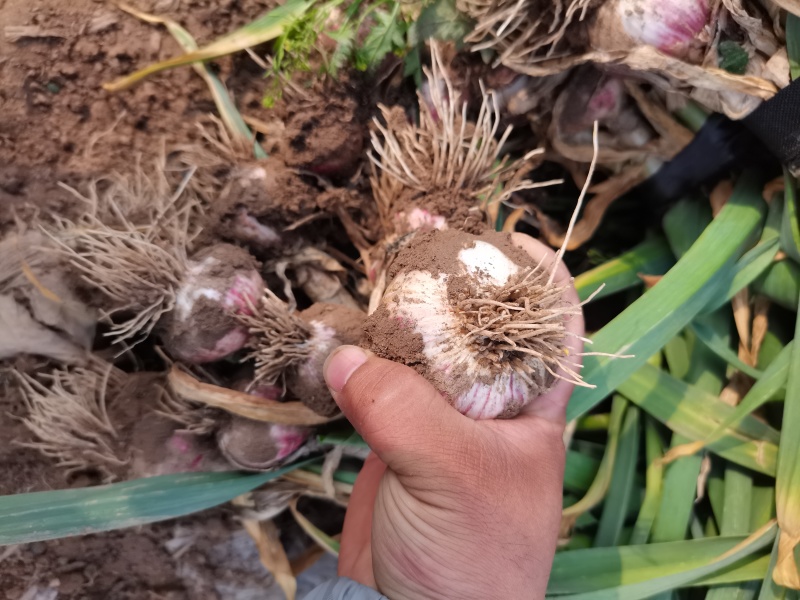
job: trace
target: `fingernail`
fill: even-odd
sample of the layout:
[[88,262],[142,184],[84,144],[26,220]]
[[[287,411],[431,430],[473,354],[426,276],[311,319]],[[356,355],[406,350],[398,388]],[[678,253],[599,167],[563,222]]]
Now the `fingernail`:
[[328,357],[323,367],[323,372],[325,380],[328,386],[333,392],[337,393],[342,390],[353,373],[357,369],[369,358],[366,352],[357,346],[343,345],[335,349]]

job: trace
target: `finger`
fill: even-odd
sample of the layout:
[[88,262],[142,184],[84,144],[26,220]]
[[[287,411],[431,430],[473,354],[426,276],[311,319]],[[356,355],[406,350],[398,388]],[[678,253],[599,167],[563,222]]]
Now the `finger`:
[[364,585],[375,588],[372,560],[371,543],[372,522],[376,497],[386,466],[376,455],[371,453],[367,458],[358,476],[349,501],[343,527],[338,565],[338,574],[352,579]]
[[432,463],[438,457],[450,457],[468,442],[473,422],[451,407],[435,388],[412,369],[403,365],[379,358],[354,346],[341,346],[330,355],[324,367],[326,381],[339,407],[374,452],[393,470],[402,475],[411,464],[416,468]]
[[[558,423],[564,423],[567,404],[574,388],[573,384],[563,379],[559,379],[550,391],[537,398],[523,410],[524,414],[537,416]],[[582,361],[583,343],[580,338],[586,334],[582,310],[579,314],[567,317],[564,323],[567,334],[565,344],[568,354],[563,361],[573,373],[580,373]],[[531,237],[520,233],[512,233],[512,241],[531,255],[537,263],[544,258],[543,266],[549,269],[556,255],[552,249]],[[556,267],[555,283],[568,286],[564,294],[564,301],[578,306],[580,301],[572,281],[572,277],[563,261],[559,261]],[[562,369],[558,369],[559,376],[566,378],[574,377]]]

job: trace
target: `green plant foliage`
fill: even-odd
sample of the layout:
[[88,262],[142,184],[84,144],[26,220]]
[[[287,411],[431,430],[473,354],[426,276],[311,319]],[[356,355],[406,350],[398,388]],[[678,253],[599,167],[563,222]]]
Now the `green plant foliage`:
[[464,37],[471,32],[474,26],[470,19],[458,11],[454,0],[437,0],[425,6],[409,30],[409,40],[412,45],[418,45],[429,39],[455,42],[458,47],[462,46]]
[[725,40],[718,43],[719,67],[731,73],[739,75],[744,75],[746,71],[749,60],[748,52],[742,46],[731,40]]
[[674,267],[651,289],[592,337],[592,351],[633,357],[623,359],[589,355],[584,361],[583,376],[594,388],[577,388],[568,405],[568,418],[573,419],[585,413],[595,406],[683,328],[712,301],[714,297],[727,290],[735,274],[735,262],[760,231],[766,211],[757,176],[750,175],[742,178],[728,203]]
[[0,497],[0,545],[24,543],[125,528],[166,520],[204,510],[221,504],[311,462],[305,460],[268,473],[250,474],[231,472],[166,475],[89,488],[39,492]]

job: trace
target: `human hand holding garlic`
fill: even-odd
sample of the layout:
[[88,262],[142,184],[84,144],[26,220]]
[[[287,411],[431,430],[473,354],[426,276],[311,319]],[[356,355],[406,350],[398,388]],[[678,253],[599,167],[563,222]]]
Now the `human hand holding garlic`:
[[[543,598],[556,546],[561,510],[561,492],[565,453],[562,439],[565,423],[565,408],[574,386],[565,379],[530,404],[514,419],[475,421],[456,411],[432,385],[410,368],[378,357],[353,346],[342,346],[332,353],[325,366],[325,379],[339,407],[372,449],[355,485],[345,521],[339,563],[339,574],[380,591],[392,600],[439,598]],[[575,369],[580,362],[583,316],[576,315],[564,324],[571,335],[565,342]],[[553,251],[530,237],[514,233],[513,242],[527,251],[538,262]],[[570,275],[562,262],[557,267],[555,282],[568,283]],[[578,305],[577,293],[570,285],[563,299]]]

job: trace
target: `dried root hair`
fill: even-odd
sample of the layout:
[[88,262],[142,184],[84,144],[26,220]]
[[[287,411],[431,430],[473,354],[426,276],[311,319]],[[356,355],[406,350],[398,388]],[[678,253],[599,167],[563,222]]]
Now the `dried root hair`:
[[178,424],[181,431],[197,435],[211,435],[218,427],[217,410],[206,405],[190,401],[174,394],[169,387],[159,385],[158,390],[160,395],[156,403],[156,413]]
[[288,370],[299,365],[308,360],[312,349],[309,343],[312,337],[312,331],[308,324],[291,311],[288,306],[271,291],[266,289],[259,306],[253,311],[253,315],[241,315],[237,317],[248,329],[251,337],[248,344],[252,351],[246,358],[254,360],[255,374],[253,383],[262,382],[271,385],[277,384]]
[[492,50],[497,54],[496,65],[502,64],[514,69],[521,70],[535,62],[560,55],[567,49],[562,47],[561,41],[569,38],[566,34],[570,25],[577,20],[583,20],[587,11],[598,0],[570,0],[567,4],[561,0],[554,2],[542,0],[456,0],[457,9],[477,21],[473,30],[464,40],[470,44],[473,51]]
[[[186,270],[188,249],[198,232],[194,227],[200,208],[200,202],[196,194],[186,191],[195,169],[187,170],[176,188],[172,190],[163,157],[149,173],[138,163],[131,176],[114,175],[91,184],[86,196],[69,187],[63,186],[88,206],[86,212],[77,220],[58,219],[55,231],[46,230],[57,245],[56,251],[66,259],[85,284],[106,296],[108,307],[102,316],[113,324],[108,334],[114,343],[125,343],[148,335],[162,316],[174,308],[176,290]],[[125,315],[121,321],[115,323],[116,314]]]
[[[538,359],[552,378],[565,380],[577,386],[592,388],[597,387],[584,381],[582,376],[566,358],[569,356],[566,341],[568,336],[575,337],[588,346],[593,340],[567,331],[564,320],[581,314],[583,306],[591,301],[603,288],[603,284],[581,303],[572,305],[564,300],[564,294],[571,285],[562,285],[555,282],[556,269],[564,254],[596,167],[599,150],[598,124],[595,120],[593,127],[593,154],[586,180],[580,194],[562,245],[545,267],[546,256],[536,266],[527,270],[507,284],[479,297],[460,298],[456,306],[468,331],[465,337],[475,345],[475,351],[495,363],[509,362],[520,376],[530,382],[533,369],[523,360],[527,355]],[[588,352],[581,352],[579,356],[599,355],[614,358],[629,358],[629,355]],[[470,296],[481,296],[476,291]]]
[[505,201],[516,191],[544,186],[550,183],[534,183],[523,177],[531,168],[531,158],[543,153],[541,149],[534,150],[518,161],[512,161],[506,156],[501,158],[501,150],[511,131],[511,126],[496,140],[500,122],[499,105],[494,94],[482,88],[482,101],[475,124],[468,122],[466,103],[457,103],[458,94],[448,76],[437,45],[431,44],[432,68],[424,70],[430,84],[431,108],[420,93],[420,126],[412,125],[385,106],[380,106],[386,124],[375,119],[375,129],[371,134],[373,149],[369,156],[373,165],[371,182],[382,216],[388,220],[393,202],[406,188],[425,193],[441,190],[464,191],[477,202],[488,204]]
[[84,367],[54,369],[50,374],[34,376],[14,370],[28,414],[22,421],[37,439],[31,442],[18,442],[21,446],[35,449],[47,457],[56,460],[58,465],[71,473],[87,469],[97,470],[106,482],[113,480],[118,472],[128,464],[130,459],[122,454],[116,443],[117,433],[107,411],[108,398],[120,392],[124,384],[124,374],[111,365],[95,361]]
[[[570,334],[564,326],[565,319],[581,314],[581,305],[573,305],[564,301],[563,296],[569,285],[558,285],[548,281],[549,271],[542,267],[543,260],[540,264],[527,270],[504,286],[496,288],[483,295],[475,291],[466,298],[460,300],[454,305],[461,316],[463,325],[469,331],[464,335],[465,340],[473,346],[475,353],[495,364],[507,363],[525,380],[531,384],[534,371],[529,365],[529,356],[538,359],[550,375],[557,379],[565,379],[576,385],[590,387],[564,358],[568,356],[565,341]],[[541,387],[542,382],[536,382]]]

